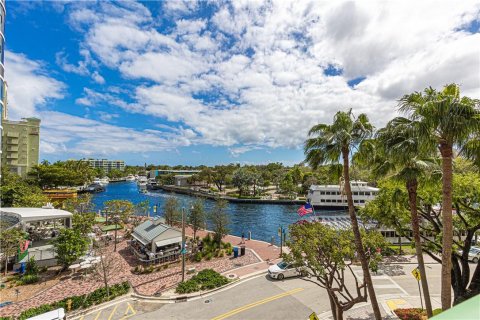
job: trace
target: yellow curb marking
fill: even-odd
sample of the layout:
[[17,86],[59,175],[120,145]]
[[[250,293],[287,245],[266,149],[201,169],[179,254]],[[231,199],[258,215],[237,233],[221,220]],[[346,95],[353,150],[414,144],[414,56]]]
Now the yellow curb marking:
[[222,320],[227,318],[244,311],[255,307],[287,296],[300,292],[304,290],[303,288],[298,288],[280,294],[263,299],[246,305],[230,311],[224,314],[218,316],[214,318],[211,319],[213,320]]
[[[100,310],[97,314],[95,318],[94,319],[94,320],[98,320],[99,317],[102,312],[102,310]],[[83,318],[79,320],[81,320],[84,318],[82,317]]]
[[392,300],[387,300],[386,303],[389,308],[393,311],[393,310],[398,309],[399,305],[403,305],[406,304],[406,301],[402,299],[396,299]]
[[[127,302],[127,308],[125,312],[123,317],[119,320],[123,320],[135,315],[136,315],[136,311],[135,310],[131,305],[131,304]],[[129,310],[131,313],[132,314],[128,314]]]
[[118,303],[117,306],[116,304],[110,315],[108,318],[108,320],[111,320],[115,312],[118,307]]

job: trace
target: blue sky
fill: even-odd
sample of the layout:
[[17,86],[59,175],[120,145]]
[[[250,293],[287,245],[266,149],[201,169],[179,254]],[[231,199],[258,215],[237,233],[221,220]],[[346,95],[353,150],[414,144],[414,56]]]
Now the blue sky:
[[303,160],[302,144],[310,127],[319,122],[330,122],[336,110],[353,108],[356,113],[367,113],[377,128],[396,115],[396,100],[404,94],[430,86],[438,87],[451,82],[459,83],[465,95],[479,98],[480,41],[479,27],[480,5],[474,1],[417,3],[413,13],[409,1],[395,2],[242,1],[228,2],[193,1],[147,2],[55,2],[51,1],[19,2],[8,1],[6,23],[6,76],[9,87],[9,119],[32,116],[41,117],[41,159],[56,160],[87,157],[124,159],[129,164],[157,163],[174,164],[268,163],[277,161],[292,165]]

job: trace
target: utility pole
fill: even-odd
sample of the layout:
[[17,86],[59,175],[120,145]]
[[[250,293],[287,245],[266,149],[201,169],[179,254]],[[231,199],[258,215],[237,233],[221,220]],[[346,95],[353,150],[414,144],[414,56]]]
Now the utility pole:
[[182,282],[184,282],[185,276],[185,256],[186,252],[185,243],[185,209],[186,208],[182,207],[182,248],[181,252],[182,256]]

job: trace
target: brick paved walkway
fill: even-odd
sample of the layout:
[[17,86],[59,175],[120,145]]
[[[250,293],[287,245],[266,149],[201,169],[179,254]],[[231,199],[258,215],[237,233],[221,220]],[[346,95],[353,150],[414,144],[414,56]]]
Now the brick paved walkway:
[[[112,284],[129,281],[136,292],[143,295],[153,295],[159,291],[163,291],[177,284],[181,279],[181,264],[177,263],[164,270],[147,274],[138,275],[132,273],[132,269],[136,264],[135,258],[131,253],[125,240],[117,245],[117,252],[112,254],[117,256],[115,269],[120,271],[108,282]],[[246,240],[245,245],[247,249],[245,255],[234,259],[230,257],[217,258],[207,261],[196,263],[187,262],[187,268],[195,267],[197,272],[208,267],[225,274],[230,270],[235,269],[234,273],[238,276],[243,276],[247,274],[268,268],[268,262],[278,258],[280,249],[262,241]],[[61,300],[66,297],[86,294],[102,287],[102,283],[91,275],[86,278],[66,276],[70,273],[66,272],[63,279],[56,285],[44,291],[29,299],[4,307],[0,311],[0,316],[17,315],[26,309]],[[233,236],[226,236],[223,240],[235,246],[240,244],[241,238]],[[207,232],[196,232],[201,237],[205,236]],[[188,235],[193,234],[192,230],[187,230]]]

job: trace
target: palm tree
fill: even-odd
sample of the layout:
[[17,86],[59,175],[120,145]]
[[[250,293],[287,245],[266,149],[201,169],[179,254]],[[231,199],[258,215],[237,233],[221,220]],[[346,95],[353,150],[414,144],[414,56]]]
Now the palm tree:
[[408,136],[409,124],[409,120],[402,118],[395,118],[387,124],[385,128],[381,129],[377,132],[376,140],[366,140],[360,146],[359,151],[355,154],[354,159],[363,162],[372,168],[372,173],[377,177],[391,176],[391,178],[404,182],[408,195],[412,230],[419,267],[428,318],[433,316],[431,303],[422,250],[422,245],[420,237],[419,217],[417,211],[417,190],[419,182],[419,178],[425,176],[426,170],[431,171],[432,166],[428,157],[422,153],[418,140],[412,139]]
[[437,91],[430,87],[421,92],[416,92],[405,96],[400,99],[399,106],[400,111],[406,114],[410,123],[410,138],[418,139],[424,151],[433,153],[438,149],[442,158],[442,222],[443,226],[442,235],[442,276],[441,293],[442,309],[445,310],[451,307],[451,282],[453,229],[452,220],[452,198],[453,150],[454,146],[461,149],[471,137],[480,131],[480,118],[479,101],[466,97],[461,97],[459,85],[449,84],[444,87],[442,91]]
[[333,164],[338,163],[342,158],[343,162],[343,174],[350,218],[355,239],[355,246],[362,266],[365,282],[367,286],[375,317],[377,320],[381,319],[380,311],[373,286],[372,280],[370,275],[368,263],[362,241],[354,206],[350,182],[349,169],[349,157],[351,148],[357,146],[365,139],[371,136],[373,128],[365,114],[361,114],[355,119],[350,109],[348,112],[338,111],[334,117],[333,124],[329,125],[325,124],[319,124],[312,127],[309,132],[309,139],[306,140],[304,150],[306,156],[306,160],[314,169],[323,164]]

